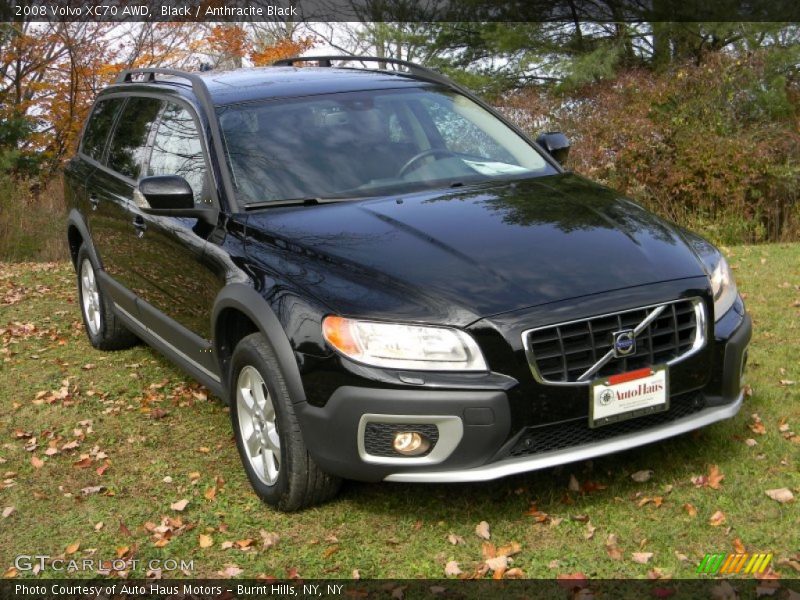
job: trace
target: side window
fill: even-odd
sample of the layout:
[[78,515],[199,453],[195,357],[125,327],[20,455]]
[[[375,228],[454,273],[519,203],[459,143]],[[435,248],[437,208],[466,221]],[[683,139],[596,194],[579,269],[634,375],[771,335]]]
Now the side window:
[[119,173],[135,180],[141,176],[141,168],[146,150],[149,133],[162,105],[162,101],[153,98],[139,97],[130,97],[125,105],[119,119],[113,135],[108,155],[107,166]]
[[194,192],[195,202],[201,202],[207,199],[204,189],[206,169],[200,136],[190,112],[181,106],[173,103],[167,103],[155,137],[148,167],[147,175],[180,175],[186,179]]
[[124,102],[124,98],[116,98],[112,99],[99,101],[95,106],[88,121],[81,143],[80,149],[83,153],[97,161],[102,161],[102,157],[106,142],[114,122],[115,116]]

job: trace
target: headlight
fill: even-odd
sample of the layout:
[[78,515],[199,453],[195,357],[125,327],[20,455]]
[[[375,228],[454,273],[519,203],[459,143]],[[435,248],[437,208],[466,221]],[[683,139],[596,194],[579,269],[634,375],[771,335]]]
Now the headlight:
[[715,320],[719,320],[735,303],[738,293],[732,273],[727,262],[719,250],[702,238],[693,234],[688,234],[689,239],[704,265],[711,283],[714,302],[714,308]]
[[449,328],[354,320],[335,316],[328,316],[322,321],[324,339],[339,352],[355,361],[378,367],[417,370],[457,371],[486,371],[488,368],[480,350],[471,336],[460,330]]
[[711,282],[714,301],[714,312],[716,321],[722,317],[734,304],[738,294],[735,282],[732,273],[726,260],[721,254],[718,253],[716,263],[710,271],[709,276]]

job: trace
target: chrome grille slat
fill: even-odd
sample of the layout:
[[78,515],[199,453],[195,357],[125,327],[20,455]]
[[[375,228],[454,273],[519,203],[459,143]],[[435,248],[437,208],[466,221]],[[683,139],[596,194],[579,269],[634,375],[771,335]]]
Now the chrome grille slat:
[[[523,332],[522,337],[527,358],[534,378],[541,383],[556,385],[588,385],[594,378],[620,373],[655,364],[675,364],[700,350],[706,343],[706,314],[704,302],[699,298],[690,298],[537,328]],[[612,332],[632,328],[636,333],[636,351],[625,357],[612,357]]]

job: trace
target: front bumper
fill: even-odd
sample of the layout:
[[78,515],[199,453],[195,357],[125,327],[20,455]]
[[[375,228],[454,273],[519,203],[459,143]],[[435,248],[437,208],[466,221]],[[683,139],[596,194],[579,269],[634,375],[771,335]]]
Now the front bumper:
[[[718,322],[715,331],[713,371],[704,388],[683,395],[685,409],[651,421],[633,419],[627,423],[638,423],[613,433],[609,430],[593,438],[578,438],[568,443],[523,455],[517,452],[527,428],[515,426],[508,390],[452,390],[424,388],[393,389],[347,385],[337,388],[323,407],[301,402],[296,408],[306,444],[313,458],[324,471],[347,478],[366,481],[443,482],[484,481],[600,456],[666,439],[735,416],[743,404],[742,375],[752,328],[750,319],[739,305]],[[399,424],[435,426],[440,434],[430,453],[420,457],[404,457],[387,452],[374,452],[366,434]],[[570,427],[586,429],[584,420],[573,419],[568,422],[546,425],[551,431],[566,433]]]

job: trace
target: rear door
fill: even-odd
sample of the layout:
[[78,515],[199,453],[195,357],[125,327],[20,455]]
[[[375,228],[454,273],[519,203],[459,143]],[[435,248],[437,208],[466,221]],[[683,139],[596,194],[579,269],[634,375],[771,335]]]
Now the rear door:
[[104,98],[96,101],[84,130],[77,155],[65,167],[65,190],[69,208],[76,208],[81,214],[90,232],[98,206],[97,193],[91,182],[98,167],[104,163],[108,139],[120,110],[124,103],[124,98]]
[[152,128],[163,105],[159,98],[144,96],[130,96],[125,98],[106,149],[103,164],[98,167],[90,181],[90,199],[96,207],[91,213],[92,238],[104,269],[101,279],[105,289],[116,305],[132,315],[136,314],[135,296],[143,291],[138,287],[136,244],[140,229],[136,227],[139,211],[134,202],[134,191],[142,172],[145,153]]

